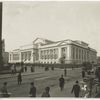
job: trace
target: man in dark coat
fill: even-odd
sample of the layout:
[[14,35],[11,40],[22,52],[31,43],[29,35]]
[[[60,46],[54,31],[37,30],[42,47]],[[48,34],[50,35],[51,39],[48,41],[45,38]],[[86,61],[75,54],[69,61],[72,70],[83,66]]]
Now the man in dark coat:
[[95,74],[99,81],[100,83],[100,67],[96,69]]
[[63,76],[62,74],[60,79],[59,77],[59,84],[61,91],[64,89],[65,79],[64,80]]
[[25,66],[25,72],[27,72],[27,66]]
[[36,87],[34,86],[34,82],[31,82],[30,85],[31,85],[29,95],[30,93],[30,97],[36,97]]
[[82,78],[86,77],[85,76],[85,72],[86,71],[82,70]]
[[75,86],[74,84],[71,92],[72,94],[74,92],[75,97],[79,97],[80,89],[81,91],[79,84],[79,82],[77,80]]
[[43,91],[42,97],[50,97],[50,92],[49,94],[50,88],[51,87],[46,87],[44,93]]
[[4,82],[3,87],[1,89],[1,93],[2,97],[9,97],[10,95],[8,93],[7,86],[7,82]]
[[65,67],[64,72],[64,76],[68,75],[67,74],[67,71]]
[[18,85],[20,85],[22,81],[22,77],[21,72],[18,74]]

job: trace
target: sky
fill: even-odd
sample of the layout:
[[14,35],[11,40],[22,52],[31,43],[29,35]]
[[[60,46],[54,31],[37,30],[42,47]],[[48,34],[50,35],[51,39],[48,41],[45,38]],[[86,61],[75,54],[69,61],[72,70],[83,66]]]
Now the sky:
[[3,2],[3,22],[2,29],[3,39],[5,39],[5,47],[6,51],[10,51],[14,49],[18,49],[20,46],[28,44],[31,44],[34,39],[38,37],[43,38],[50,39],[48,40],[56,41],[68,39],[75,40],[80,40],[85,42],[89,44],[90,47],[96,49],[98,53],[99,57],[100,55],[100,49],[99,45],[100,41],[100,1],[54,1],[36,1],[7,1]]

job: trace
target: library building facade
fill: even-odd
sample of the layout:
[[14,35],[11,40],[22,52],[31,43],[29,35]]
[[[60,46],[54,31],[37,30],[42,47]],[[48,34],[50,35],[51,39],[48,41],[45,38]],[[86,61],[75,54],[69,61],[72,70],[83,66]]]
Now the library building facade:
[[31,43],[33,44],[25,45],[18,48],[20,49],[11,50],[13,51],[9,52],[9,63],[21,63],[19,62],[28,63],[36,63],[49,64],[60,63],[60,59],[63,57],[64,57],[65,63],[72,64],[82,64],[84,62],[88,62],[93,63],[91,62],[97,63],[97,51],[95,49],[91,48],[90,48],[88,44],[82,41],[77,40],[75,41],[67,39],[68,40],[55,41],[57,42],[46,39],[41,38],[37,38]]

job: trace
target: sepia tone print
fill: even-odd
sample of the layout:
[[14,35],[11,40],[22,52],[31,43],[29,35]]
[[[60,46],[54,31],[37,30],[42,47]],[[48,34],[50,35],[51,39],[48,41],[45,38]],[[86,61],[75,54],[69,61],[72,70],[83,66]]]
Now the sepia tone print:
[[40,98],[46,97],[50,98],[51,97],[57,97],[92,98],[100,98],[100,50],[99,45],[100,39],[99,40],[100,33],[99,35],[100,27],[100,16],[99,12],[100,8],[100,1],[93,2],[83,1],[64,1],[60,2],[56,1],[14,1],[15,2],[9,1],[0,2],[0,98],[23,97],[27,97],[31,98],[42,97]]

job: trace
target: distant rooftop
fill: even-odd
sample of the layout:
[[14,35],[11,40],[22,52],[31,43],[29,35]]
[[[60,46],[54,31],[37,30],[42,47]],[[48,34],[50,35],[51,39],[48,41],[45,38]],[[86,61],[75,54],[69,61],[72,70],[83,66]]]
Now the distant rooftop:
[[57,41],[52,41],[47,39],[41,38],[36,38],[31,44],[27,44],[27,45],[20,46],[20,48],[18,49],[13,50],[13,51],[17,51],[21,49],[22,51],[22,49],[26,49],[33,48],[33,43],[35,45],[36,44],[40,44],[41,45],[40,48],[50,47],[53,46],[57,46],[63,44],[67,44],[68,43],[72,44],[83,47],[84,48],[90,48],[88,49],[92,50],[96,52],[96,50],[91,48],[87,45],[90,45],[82,41],[78,40],[74,40],[74,41],[69,39]]

